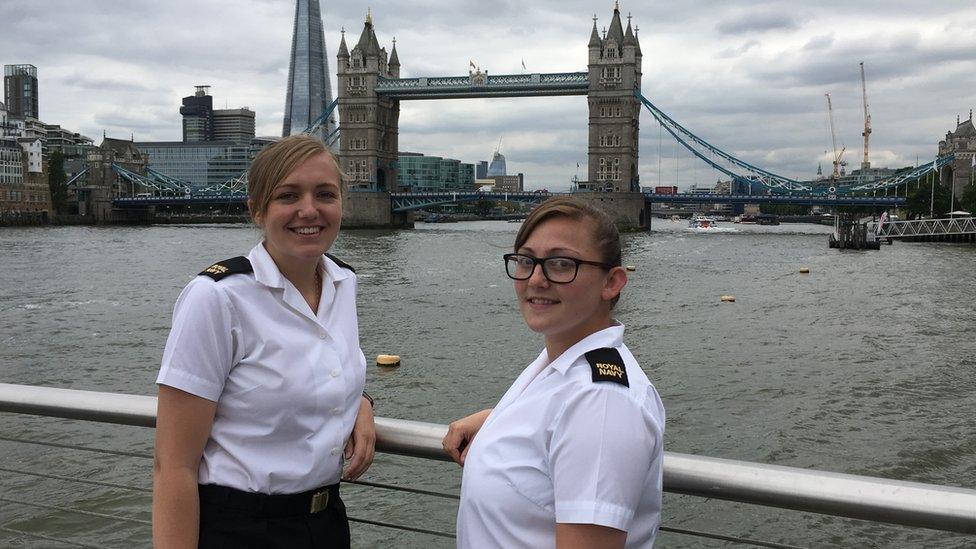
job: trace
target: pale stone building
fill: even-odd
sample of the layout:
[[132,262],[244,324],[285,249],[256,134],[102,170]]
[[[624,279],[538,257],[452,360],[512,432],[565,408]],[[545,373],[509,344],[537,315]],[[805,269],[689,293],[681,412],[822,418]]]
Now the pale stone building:
[[965,187],[973,181],[973,159],[976,154],[976,126],[974,126],[971,109],[969,120],[961,121],[957,118],[957,128],[953,131],[947,132],[945,139],[939,142],[939,157],[954,152],[955,158],[951,165],[946,167],[942,174],[943,180],[952,184],[957,197],[961,196]]

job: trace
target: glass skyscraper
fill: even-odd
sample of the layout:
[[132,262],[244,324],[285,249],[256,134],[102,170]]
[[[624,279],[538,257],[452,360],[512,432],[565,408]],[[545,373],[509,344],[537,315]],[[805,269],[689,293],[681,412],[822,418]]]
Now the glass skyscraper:
[[[296,7],[283,128],[283,136],[301,133],[324,112],[327,107],[333,100],[329,68],[320,9],[319,0],[296,0]],[[334,111],[327,124],[323,125],[318,135],[324,139],[336,129],[336,115]]]
[[502,176],[507,175],[506,160],[504,156],[496,150],[493,155],[491,162],[487,170],[487,177]]

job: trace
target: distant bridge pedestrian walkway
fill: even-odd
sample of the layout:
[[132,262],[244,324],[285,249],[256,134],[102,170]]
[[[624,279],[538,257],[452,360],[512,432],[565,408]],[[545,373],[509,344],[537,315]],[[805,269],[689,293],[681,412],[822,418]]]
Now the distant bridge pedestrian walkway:
[[903,221],[891,221],[882,223],[878,229],[876,225],[875,233],[878,238],[900,239],[909,241],[976,242],[976,219],[969,217],[955,217],[939,219],[930,219]]

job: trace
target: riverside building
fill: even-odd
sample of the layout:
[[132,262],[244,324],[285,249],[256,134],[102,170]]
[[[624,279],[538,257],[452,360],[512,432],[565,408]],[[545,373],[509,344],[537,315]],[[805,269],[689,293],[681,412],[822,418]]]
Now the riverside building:
[[401,152],[399,156],[398,187],[403,192],[474,191],[475,169],[474,164],[464,163],[459,160],[434,156],[426,156],[419,153]]
[[134,146],[148,157],[149,168],[173,178],[190,183],[194,187],[201,188],[226,183],[238,177],[248,169],[255,155],[265,146],[274,140],[270,138],[253,138],[244,142],[201,141],[195,142],[136,142]]
[[188,183],[194,188],[200,189],[227,183],[241,176],[248,168],[255,155],[275,138],[256,138],[255,133],[255,112],[246,107],[235,109],[213,109],[213,98],[209,92],[209,86],[198,85],[194,94],[183,98],[180,113],[182,117],[183,141],[149,141],[135,142],[134,146],[148,157],[148,168],[165,175]]
[[183,143],[189,143],[219,141],[239,143],[247,142],[255,137],[255,112],[246,107],[235,109],[213,109],[213,98],[209,93],[210,86],[204,85],[197,85],[194,95],[183,98],[180,113],[182,115]]
[[16,137],[0,137],[0,224],[44,222],[48,220],[51,209],[50,192],[48,186],[48,178],[42,156],[42,145],[39,138]]
[[4,99],[10,116],[38,119],[38,89],[37,68],[29,64],[22,64],[18,65],[4,65]]

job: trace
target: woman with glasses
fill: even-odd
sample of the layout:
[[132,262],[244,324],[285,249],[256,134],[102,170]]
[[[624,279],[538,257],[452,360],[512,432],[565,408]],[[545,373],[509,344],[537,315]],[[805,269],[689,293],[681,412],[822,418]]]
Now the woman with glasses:
[[613,221],[600,209],[581,199],[557,198],[545,202],[529,215],[515,239],[514,253],[503,255],[507,274],[512,279],[519,306],[528,328],[543,335],[545,346],[539,356],[523,371],[496,406],[452,423],[443,441],[444,450],[464,468],[457,526],[458,548],[515,547],[599,548],[652,547],[658,529],[661,507],[664,410],[657,393],[622,340],[624,327],[610,316],[628,277],[622,267],[619,235]]

